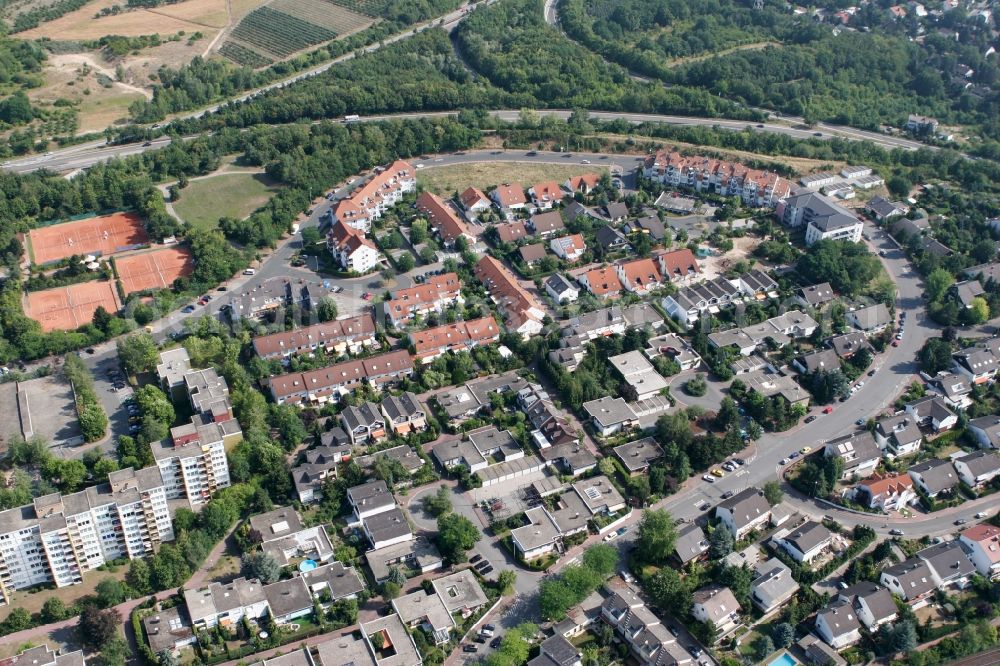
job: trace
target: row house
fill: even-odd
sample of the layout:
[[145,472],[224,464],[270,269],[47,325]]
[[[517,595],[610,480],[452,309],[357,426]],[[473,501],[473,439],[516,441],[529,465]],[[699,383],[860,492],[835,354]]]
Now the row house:
[[410,333],[409,342],[414,358],[426,364],[449,352],[469,351],[477,346],[498,342],[500,338],[500,327],[491,315],[474,320],[460,321]]
[[516,277],[496,259],[490,256],[483,256],[474,267],[474,273],[487,289],[492,299],[504,317],[509,330],[518,334],[526,339],[541,332],[545,311],[540,303],[520,285]]
[[304,310],[310,310],[314,300],[316,287],[311,285],[278,278],[257,283],[233,298],[223,307],[227,309],[229,320],[235,323],[244,320],[261,320],[273,316],[283,308],[298,307]]
[[299,501],[303,504],[308,504],[322,499],[322,486],[327,478],[337,478],[337,465],[351,460],[352,449],[350,445],[338,446],[321,445],[305,452],[303,461],[292,469],[293,481]]
[[413,371],[412,359],[405,350],[398,350],[363,359],[350,360],[315,370],[285,374],[269,378],[268,385],[273,400],[278,404],[299,404],[337,402],[342,395],[365,383],[381,390],[411,375]]
[[459,238],[464,238],[470,242],[474,242],[474,238],[464,223],[446,202],[436,195],[430,192],[424,192],[416,200],[416,208],[427,215],[431,227],[442,241],[442,245],[446,248],[454,248]]
[[341,419],[344,430],[348,433],[353,446],[372,444],[379,442],[387,436],[385,419],[378,404],[365,401],[360,404],[346,407],[341,413]]
[[606,266],[600,268],[590,269],[580,274],[576,279],[588,292],[600,299],[613,299],[620,295],[622,287],[616,266]]
[[136,471],[131,468],[111,472],[107,482],[70,495],[51,494],[36,498],[32,504],[0,512],[0,601],[8,604],[14,591],[49,584],[62,587],[82,582],[83,574],[118,559],[143,557],[153,554],[161,543],[173,540],[174,534],[163,481],[157,468],[151,467]]
[[464,304],[461,281],[456,273],[451,272],[432,276],[423,284],[395,291],[390,294],[390,299],[383,304],[387,321],[396,328],[401,327],[419,316],[426,316],[432,313],[440,313],[449,307]]
[[734,305],[743,298],[739,288],[723,277],[718,277],[686,286],[663,299],[662,304],[667,314],[685,326],[690,327],[699,319],[704,312],[716,312]]
[[382,259],[382,255],[372,241],[367,239],[364,232],[338,221],[331,228],[327,236],[327,247],[331,254],[342,270],[362,274],[369,272],[377,268]]
[[404,437],[414,432],[419,432],[427,429],[426,411],[415,394],[411,392],[404,392],[397,396],[390,395],[383,398],[380,404],[381,410],[389,430],[395,435]]
[[206,503],[217,490],[230,486],[230,477],[226,453],[227,447],[243,439],[239,423],[233,418],[219,423],[205,421],[197,415],[188,423],[171,429],[169,439],[151,443],[152,453],[165,485],[168,499],[186,498],[192,507]]
[[654,255],[660,272],[665,282],[688,279],[698,275],[701,271],[694,254],[688,247],[666,252],[660,252]]
[[372,221],[380,218],[385,211],[400,201],[406,193],[416,190],[415,170],[410,164],[402,160],[397,160],[374,176],[347,198],[340,201],[332,210],[333,220],[365,233],[370,231]]
[[379,479],[349,488],[346,494],[348,502],[352,509],[358,523],[374,515],[390,511],[397,507],[395,498],[385,481]]
[[753,169],[739,163],[698,156],[683,156],[675,151],[660,150],[645,159],[642,174],[645,179],[668,186],[729,196],[737,196],[748,206],[773,208],[791,193],[793,183],[773,172]]
[[375,332],[375,323],[373,317],[368,313],[360,315],[312,325],[290,331],[286,331],[255,337],[252,342],[254,351],[258,357],[268,360],[285,360],[295,355],[312,353],[319,349],[338,355],[358,353],[364,349],[373,347],[378,344]]
[[687,664],[693,661],[689,654],[679,646],[672,632],[662,625],[659,619],[630,588],[624,588],[612,593],[601,605],[601,619],[618,634],[643,666],[671,666],[677,664]]
[[657,265],[652,259],[646,258],[644,259],[637,259],[617,264],[616,273],[621,284],[627,291],[639,295],[644,295],[661,286],[664,282],[663,278]]

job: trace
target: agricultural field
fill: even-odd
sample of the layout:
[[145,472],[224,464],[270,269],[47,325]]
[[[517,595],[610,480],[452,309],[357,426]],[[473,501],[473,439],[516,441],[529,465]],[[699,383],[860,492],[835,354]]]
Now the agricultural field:
[[238,64],[254,67],[261,67],[289,56],[296,52],[363,29],[373,23],[372,18],[325,0],[275,0],[250,12],[235,26],[219,50],[219,54]]
[[518,182],[527,189],[537,182],[548,180],[554,180],[561,183],[571,177],[589,173],[606,173],[608,169],[599,165],[565,164],[545,164],[534,162],[479,162],[441,167],[429,167],[417,171],[417,184],[425,189],[443,196],[450,196],[453,192],[461,191],[470,186],[474,186],[484,191],[504,182]]
[[201,228],[215,228],[220,217],[231,217],[241,219],[266,203],[280,188],[263,173],[223,173],[192,181],[181,193],[181,198],[171,205],[175,212],[188,224]]

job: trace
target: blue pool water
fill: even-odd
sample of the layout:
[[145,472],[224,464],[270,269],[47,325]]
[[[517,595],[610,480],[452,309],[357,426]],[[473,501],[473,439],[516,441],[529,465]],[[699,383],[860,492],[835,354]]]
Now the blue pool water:
[[797,666],[798,662],[786,652],[784,652],[776,658],[770,662],[768,666]]
[[316,562],[310,559],[308,559],[301,562],[298,568],[299,568],[300,572],[306,572],[311,571],[317,568],[318,566]]

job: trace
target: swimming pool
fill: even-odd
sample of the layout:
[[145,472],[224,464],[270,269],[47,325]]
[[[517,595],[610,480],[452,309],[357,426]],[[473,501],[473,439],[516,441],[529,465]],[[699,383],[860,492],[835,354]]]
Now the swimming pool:
[[768,666],[797,666],[798,662],[789,654],[786,652],[784,652],[776,658],[770,662]]
[[314,561],[310,559],[306,559],[299,564],[299,568],[300,572],[306,572],[311,571],[317,568],[318,564]]

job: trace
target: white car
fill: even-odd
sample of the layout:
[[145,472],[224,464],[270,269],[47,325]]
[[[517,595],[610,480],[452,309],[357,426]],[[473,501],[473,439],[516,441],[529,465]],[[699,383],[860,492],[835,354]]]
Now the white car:
[[715,479],[711,475],[707,474],[706,474],[701,477],[704,481],[705,481],[709,483],[714,483]]
[[418,163],[416,166],[416,169],[421,169],[425,167],[426,166],[422,163]]
[[605,536],[604,539],[605,542],[609,542],[612,541],[617,538],[618,535],[616,531],[612,531],[612,532]]

